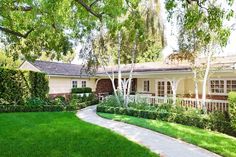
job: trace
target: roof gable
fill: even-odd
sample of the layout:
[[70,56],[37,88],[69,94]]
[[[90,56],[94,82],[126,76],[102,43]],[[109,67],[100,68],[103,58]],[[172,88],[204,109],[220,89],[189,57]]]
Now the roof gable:
[[45,61],[41,61],[37,60],[33,62],[32,61],[32,65],[44,72],[48,74],[49,75],[56,75],[73,76],[87,76],[86,74],[81,72],[81,71],[83,67],[82,65],[73,64],[63,63],[51,62]]

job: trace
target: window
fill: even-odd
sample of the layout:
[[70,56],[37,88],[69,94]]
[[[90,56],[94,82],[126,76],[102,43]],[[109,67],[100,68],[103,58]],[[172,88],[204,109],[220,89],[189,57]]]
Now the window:
[[145,92],[149,92],[149,80],[145,80],[144,83],[144,90]]
[[86,81],[82,81],[82,87],[86,87]]
[[221,94],[225,95],[230,92],[232,91],[236,91],[236,80],[226,79],[220,79],[218,80],[210,80],[209,85],[210,90],[209,88],[210,93],[215,94]]
[[157,86],[158,84],[157,89],[158,87],[157,91],[157,95],[161,97],[164,97],[165,95],[165,82],[163,81],[158,81]]
[[227,80],[227,93],[231,92],[232,91],[236,91],[236,80]]
[[172,96],[173,94],[172,86],[170,82],[168,81],[166,82],[167,86],[167,96]]
[[224,93],[224,80],[211,80],[210,83],[211,89],[211,93]]
[[160,80],[160,81],[158,80],[156,84],[157,85],[156,89],[157,87],[157,96],[161,97],[170,96],[173,94],[171,83],[168,81],[162,80],[164,81]]
[[72,81],[72,88],[77,88],[77,81]]

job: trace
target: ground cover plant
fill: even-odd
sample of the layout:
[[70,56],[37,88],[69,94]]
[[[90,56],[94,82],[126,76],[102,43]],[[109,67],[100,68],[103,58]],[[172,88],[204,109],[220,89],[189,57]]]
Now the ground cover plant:
[[98,113],[99,116],[106,118],[131,124],[146,128],[173,137],[204,148],[221,155],[227,157],[235,157],[236,155],[236,138],[220,133],[189,126],[173,123],[158,120],[154,120],[141,118],[130,116],[105,113]]
[[24,157],[28,156],[33,157],[49,156],[56,157],[64,156],[91,157],[127,157],[154,157],[158,156],[147,149],[137,144],[127,140],[127,139],[106,129],[84,122],[77,118],[73,112],[36,112],[32,113],[0,113],[0,149],[1,147],[0,156],[3,157]]

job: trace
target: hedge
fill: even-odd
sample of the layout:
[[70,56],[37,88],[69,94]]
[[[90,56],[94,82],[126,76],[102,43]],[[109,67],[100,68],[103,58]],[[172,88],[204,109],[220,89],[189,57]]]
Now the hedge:
[[85,87],[81,88],[72,88],[71,93],[92,93],[92,89],[88,87]]
[[6,104],[23,105],[27,98],[37,97],[43,99],[47,97],[49,89],[48,83],[48,79],[46,77],[44,73],[29,71],[14,70],[10,69],[0,68],[0,104],[2,105]]
[[209,129],[220,132],[228,134],[236,137],[236,133],[232,128],[229,121],[225,120],[223,116],[222,118],[222,113],[216,113],[212,114],[208,117],[201,116],[197,115],[193,115],[179,114],[171,112],[152,111],[144,110],[139,110],[130,108],[114,107],[99,105],[97,107],[97,112],[101,112],[114,114],[118,114],[131,116],[149,119],[156,119],[169,122],[174,122],[180,124],[197,127],[200,128],[205,129]]
[[3,112],[54,112],[63,111],[65,108],[63,106],[55,105],[38,105],[34,106],[18,105],[0,105],[0,113]]
[[231,125],[234,129],[236,132],[236,92],[230,92],[228,95],[228,99],[229,103],[228,110],[231,120]]

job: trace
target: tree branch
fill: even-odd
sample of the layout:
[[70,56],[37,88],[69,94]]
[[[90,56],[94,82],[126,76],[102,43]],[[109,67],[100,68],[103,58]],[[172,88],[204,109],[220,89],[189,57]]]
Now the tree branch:
[[11,9],[13,10],[20,11],[26,11],[24,12],[31,11],[33,8],[31,6],[15,6]]
[[89,7],[92,8],[93,6],[94,5],[99,1],[101,0],[95,0],[95,1],[91,3]]
[[76,2],[77,2],[83,6],[87,11],[96,17],[101,21],[102,19],[102,15],[97,13],[92,10],[90,6],[89,6],[82,0],[76,0]]
[[23,34],[19,32],[14,31],[10,29],[2,27],[1,25],[0,27],[0,31],[2,31],[9,34],[20,37],[25,38],[29,37],[27,36],[35,29],[32,28],[24,34]]

